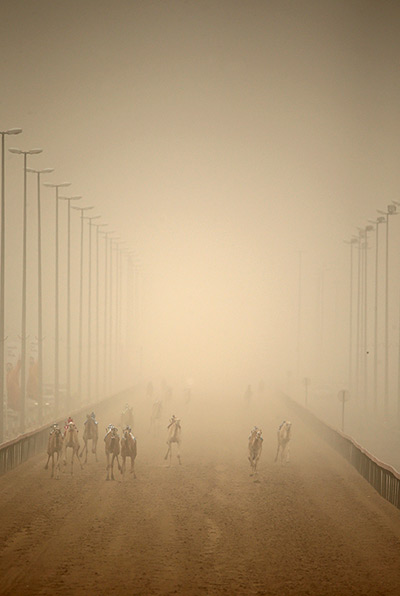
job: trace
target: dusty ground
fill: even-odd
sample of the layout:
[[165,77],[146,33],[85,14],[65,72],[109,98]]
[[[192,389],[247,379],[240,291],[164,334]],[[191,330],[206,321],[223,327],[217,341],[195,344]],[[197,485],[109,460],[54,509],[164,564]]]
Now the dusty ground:
[[[396,595],[400,593],[400,511],[385,501],[338,455],[294,419],[290,463],[285,466],[274,464],[276,428],[281,420],[290,416],[279,403],[253,404],[248,411],[240,403],[219,409],[211,402],[201,406],[194,401],[190,405],[171,404],[163,410],[167,419],[173,413],[181,417],[183,429],[182,467],[174,457],[170,468],[164,463],[166,428],[165,419],[157,437],[149,432],[150,403],[141,407],[136,402],[135,433],[138,442],[137,479],[128,474],[124,481],[118,472],[114,482],[106,482],[103,431],[108,422],[118,423],[119,408],[100,419],[99,463],[91,458],[83,470],[75,468],[73,477],[64,473],[58,481],[43,469],[46,455],[38,456],[0,479],[0,593],[18,595],[181,595],[336,595]],[[247,436],[254,423],[263,427],[265,439],[257,477],[251,477],[247,456]]]

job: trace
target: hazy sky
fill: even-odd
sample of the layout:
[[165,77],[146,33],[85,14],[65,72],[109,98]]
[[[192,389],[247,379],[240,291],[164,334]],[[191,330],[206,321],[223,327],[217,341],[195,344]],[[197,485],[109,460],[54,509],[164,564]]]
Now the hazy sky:
[[[81,194],[140,253],[145,283],[145,318],[147,322],[147,354],[150,374],[200,375],[211,370],[223,379],[243,365],[243,378],[260,375],[264,361],[289,351],[290,335],[286,331],[295,323],[298,250],[302,250],[310,267],[332,266],[340,271],[348,264],[343,240],[399,194],[399,107],[400,7],[397,1],[314,0],[234,1],[37,0],[33,1],[3,0],[0,24],[0,128],[22,126],[24,134],[7,142],[22,148],[43,147],[43,156],[32,158],[32,167],[55,167],[54,181],[71,180],[71,194]],[[7,154],[9,217],[20,199],[17,157]]]

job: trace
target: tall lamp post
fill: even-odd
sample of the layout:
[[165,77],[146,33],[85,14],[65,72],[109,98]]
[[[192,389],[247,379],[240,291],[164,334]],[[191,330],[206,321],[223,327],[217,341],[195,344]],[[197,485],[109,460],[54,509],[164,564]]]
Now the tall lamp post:
[[20,432],[24,434],[26,422],[25,418],[26,412],[25,393],[26,395],[26,247],[27,225],[27,156],[41,153],[43,149],[37,148],[26,151],[14,148],[8,149],[11,153],[23,155],[24,159],[24,182],[23,217],[23,247],[22,270],[22,308],[21,331],[21,377],[20,400]]
[[345,243],[350,245],[350,276],[349,299],[349,345],[348,376],[348,380],[349,392],[352,392],[353,375],[352,370],[353,343],[353,249],[354,245],[358,243],[358,239],[356,237],[352,237],[350,241],[345,241]]
[[92,312],[91,314],[92,296],[92,254],[92,226],[96,224],[91,224],[92,220],[100,219],[100,215],[89,217],[88,215],[84,218],[88,220],[89,227],[88,268],[88,372],[87,384],[88,392],[87,399],[90,404],[91,398],[91,378],[92,374],[91,369],[91,328]]
[[40,170],[36,170],[31,168],[27,168],[27,172],[33,173],[37,175],[37,209],[38,231],[37,242],[38,240],[38,361],[38,397],[38,420],[40,427],[43,423],[43,342],[42,319],[42,267],[41,244],[41,206],[40,185],[41,175],[53,172],[54,168],[48,168]]
[[109,266],[108,249],[109,239],[110,235],[114,233],[114,231],[108,231],[103,233],[105,240],[105,251],[104,286],[104,330],[103,328],[104,336],[104,349],[103,353],[104,357],[103,376],[103,385],[105,394],[107,394],[109,381],[108,376],[108,372],[109,364],[107,360],[109,350],[109,346],[108,327],[107,322],[109,321],[108,314],[109,316],[108,307],[108,290],[109,282],[108,277],[109,273],[108,272]]
[[86,211],[94,208],[94,206],[87,206],[85,207],[71,207],[76,210],[80,212],[81,226],[81,230],[80,237],[81,235],[80,246],[80,290],[79,313],[79,337],[78,360],[78,396],[80,400],[82,396],[82,331],[83,309],[83,248],[84,214]]
[[[398,348],[398,379],[397,398],[397,420],[400,425],[400,309],[399,311],[399,330],[398,335],[399,333]],[[392,201],[395,205],[400,206],[400,203],[396,201]]]
[[388,322],[389,308],[389,223],[390,215],[396,215],[396,206],[390,203],[387,207],[387,213],[377,209],[378,214],[379,213],[386,216],[386,260],[385,283],[385,367],[384,382],[385,380],[384,389],[384,409],[385,419],[388,415],[389,393],[389,372],[388,374],[389,362],[388,350],[389,342],[389,326]]
[[59,412],[59,335],[59,227],[58,223],[59,215],[59,188],[70,186],[71,182],[64,182],[59,184],[47,183],[43,184],[48,187],[55,188],[56,192],[55,199],[56,197],[55,224],[55,344],[54,357],[55,361],[54,376],[54,401],[56,416]]
[[378,279],[379,247],[379,225],[385,222],[386,220],[384,216],[380,216],[375,220],[368,220],[375,225],[376,234],[375,239],[375,293],[374,316],[374,390],[373,405],[374,413],[376,413],[377,407],[378,383],[378,312]]
[[121,238],[120,237],[110,237],[110,273],[109,271],[110,278],[110,302],[109,306],[110,318],[110,326],[109,343],[110,349],[109,372],[110,388],[112,392],[115,388],[114,383],[114,378],[113,371],[114,373],[115,350],[113,346],[113,341],[115,341],[113,337],[113,309],[114,307],[113,300],[113,242],[117,241]]
[[66,379],[66,396],[68,409],[71,409],[71,315],[70,317],[71,309],[70,307],[71,303],[71,269],[70,262],[71,264],[70,251],[71,234],[70,232],[71,228],[70,224],[71,216],[71,201],[81,200],[82,196],[73,196],[71,197],[59,196],[60,201],[61,200],[67,201],[67,280],[67,346]]
[[22,129],[18,128],[13,128],[4,131],[0,131],[1,139],[1,197],[1,205],[0,258],[0,394],[1,398],[0,417],[0,443],[4,442],[4,344],[5,340],[4,333],[5,292],[5,207],[5,135],[14,135],[22,133]]
[[96,398],[99,399],[99,311],[99,247],[99,236],[100,228],[109,225],[105,223],[97,223],[93,224],[96,228],[96,349],[95,386],[95,390]]
[[364,249],[365,253],[364,262],[364,325],[364,402],[367,406],[368,398],[368,378],[367,355],[368,337],[367,314],[367,299],[368,295],[367,272],[368,274],[367,263],[368,239],[368,233],[374,230],[374,228],[370,223],[364,227],[365,233],[365,240]]

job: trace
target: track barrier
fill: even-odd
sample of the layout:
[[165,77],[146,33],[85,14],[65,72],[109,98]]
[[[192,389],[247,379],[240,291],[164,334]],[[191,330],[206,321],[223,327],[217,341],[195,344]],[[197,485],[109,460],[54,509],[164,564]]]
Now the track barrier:
[[377,459],[351,437],[346,435],[340,431],[335,429],[319,419],[311,412],[282,392],[281,396],[289,408],[294,411],[299,418],[309,426],[332,447],[344,457],[377,491],[380,495],[396,507],[400,509],[400,473],[393,467]]

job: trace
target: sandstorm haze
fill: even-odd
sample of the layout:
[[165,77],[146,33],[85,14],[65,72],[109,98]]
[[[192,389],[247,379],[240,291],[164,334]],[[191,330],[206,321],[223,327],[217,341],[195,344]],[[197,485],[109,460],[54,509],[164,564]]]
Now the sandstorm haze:
[[[46,181],[72,181],[67,194],[82,195],[82,204],[96,205],[96,212],[137,252],[140,268],[140,300],[143,377],[159,384],[165,378],[179,389],[190,379],[195,390],[231,390],[241,396],[248,382],[256,386],[261,378],[281,382],[290,371],[345,383],[347,376],[349,261],[347,239],[398,195],[399,103],[398,63],[400,10],[397,2],[245,1],[194,2],[80,1],[59,2],[39,0],[33,3],[8,0],[2,8],[0,43],[2,55],[0,109],[3,128],[20,125],[24,134],[7,144],[23,148],[43,147],[43,155],[31,157],[30,166],[56,168]],[[20,313],[12,296],[19,296],[22,196],[21,160],[7,152],[7,335],[18,337]],[[42,191],[49,313],[54,308],[51,297],[53,202],[49,189]],[[302,264],[301,359],[297,362],[299,250]],[[34,222],[34,183],[29,181],[29,208]],[[35,264],[34,232],[31,232],[28,266]],[[29,318],[30,334],[35,335],[34,297]],[[31,292],[36,281],[30,272]],[[72,223],[78,235],[78,218]]]

